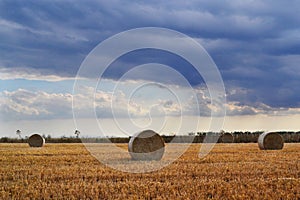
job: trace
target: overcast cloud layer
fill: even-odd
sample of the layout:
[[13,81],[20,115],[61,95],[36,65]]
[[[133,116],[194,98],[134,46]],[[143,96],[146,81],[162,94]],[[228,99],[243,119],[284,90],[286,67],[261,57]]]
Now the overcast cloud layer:
[[[228,115],[255,114],[297,113],[300,106],[300,17],[300,1],[246,1],[242,0],[214,1],[118,1],[45,1],[23,1],[5,0],[0,2],[0,73],[1,84],[8,84],[11,79],[24,79],[34,81],[41,80],[57,82],[74,78],[85,56],[100,42],[116,33],[133,28],[149,26],[156,26],[174,29],[183,33],[193,38],[204,46],[218,67],[224,80],[228,101]],[[71,87],[68,92],[48,91],[38,87],[35,92],[23,84],[16,87],[7,89],[1,85],[1,113],[17,119],[22,116],[29,119],[39,117],[45,118],[70,117]],[[141,51],[120,59],[114,63],[115,68],[121,65],[125,67],[150,62],[160,62],[176,67],[180,62],[180,67],[185,70],[185,75],[195,88],[201,87],[203,83],[200,77],[194,77],[191,67],[169,55],[146,51]],[[120,71],[111,69],[105,76],[113,79],[119,76]]]

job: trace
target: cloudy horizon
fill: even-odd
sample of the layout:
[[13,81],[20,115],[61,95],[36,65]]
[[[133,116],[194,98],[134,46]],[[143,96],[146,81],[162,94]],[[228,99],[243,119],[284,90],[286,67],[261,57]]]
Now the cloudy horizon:
[[[300,131],[300,27],[300,21],[298,16],[300,5],[299,1],[291,1],[287,4],[280,1],[232,1],[214,2],[205,0],[184,2],[179,1],[165,2],[160,1],[144,2],[137,1],[125,2],[116,0],[109,3],[102,1],[13,1],[0,1],[0,121],[1,125],[0,136],[16,137],[15,130],[19,129],[28,134],[32,132],[40,132],[46,134],[73,136],[76,126],[73,122],[73,109],[81,109],[80,121],[90,117],[84,109],[95,109],[96,114],[107,126],[105,130],[112,130],[110,134],[122,134],[109,125],[114,122],[112,112],[112,101],[119,119],[126,119],[127,114],[132,116],[133,122],[136,118],[145,119],[150,116],[159,119],[165,115],[171,118],[170,124],[177,124],[175,117],[182,116],[203,122],[196,128],[187,123],[181,132],[209,130],[208,124],[213,107],[210,100],[210,95],[202,75],[196,73],[190,63],[170,52],[148,49],[131,52],[118,58],[104,74],[103,80],[96,90],[86,77],[80,77],[87,83],[83,93],[73,93],[73,88],[77,73],[84,60],[95,47],[109,37],[129,29],[145,27],[161,27],[171,29],[185,34],[203,46],[218,68],[223,80],[226,93],[226,116],[224,124],[224,130],[232,131],[237,130],[295,130]],[[154,64],[147,66],[147,71],[134,71],[136,76],[129,76],[125,79],[119,80],[135,66],[142,66],[148,63],[159,63],[175,70],[183,76],[172,75],[173,79],[164,78],[172,72],[156,70]],[[137,93],[132,101],[127,101],[131,94],[131,90],[150,80],[164,84],[170,91],[162,90],[162,87],[147,86],[143,93]],[[95,136],[98,131],[88,121],[84,121],[87,130],[81,130]],[[80,102],[80,107],[72,107],[72,98]],[[161,130],[166,133],[176,131],[168,126]],[[183,77],[188,81],[175,82]],[[94,99],[95,103],[91,105],[88,99]],[[128,132],[136,130],[128,128]],[[97,75],[90,71],[90,75]],[[175,90],[177,96],[172,95]],[[113,88],[118,84],[119,88]]]

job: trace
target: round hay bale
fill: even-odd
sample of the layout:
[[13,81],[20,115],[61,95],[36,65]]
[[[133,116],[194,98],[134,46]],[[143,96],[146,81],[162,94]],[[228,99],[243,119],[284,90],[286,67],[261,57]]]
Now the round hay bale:
[[151,130],[146,130],[136,134],[131,137],[128,146],[128,150],[133,160],[160,160],[163,156],[165,149],[165,143],[162,137],[157,133]]
[[37,134],[34,134],[30,136],[28,140],[28,143],[30,147],[41,147],[45,144],[45,140],[41,135]]
[[222,143],[233,143],[234,141],[234,136],[230,133],[224,133],[223,135],[222,133],[221,139]]
[[273,132],[268,132],[270,133],[264,132],[266,133],[263,133],[259,136],[258,141],[259,148],[262,150],[278,150],[282,149],[284,145],[284,141],[282,136],[280,134]]

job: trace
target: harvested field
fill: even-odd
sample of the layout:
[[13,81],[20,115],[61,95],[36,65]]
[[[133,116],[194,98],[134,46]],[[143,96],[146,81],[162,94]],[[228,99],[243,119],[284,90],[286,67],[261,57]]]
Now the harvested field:
[[[149,199],[153,198],[164,199],[300,199],[300,143],[285,144],[284,149],[277,151],[260,151],[255,142],[250,144],[217,144],[211,153],[203,161],[198,158],[200,144],[193,144],[185,154],[172,164],[160,171],[142,174],[134,174],[121,172],[111,169],[100,163],[80,144],[47,144],[42,148],[31,148],[26,144],[0,144],[0,199],[111,199]],[[127,149],[127,144],[120,144],[121,148]]]

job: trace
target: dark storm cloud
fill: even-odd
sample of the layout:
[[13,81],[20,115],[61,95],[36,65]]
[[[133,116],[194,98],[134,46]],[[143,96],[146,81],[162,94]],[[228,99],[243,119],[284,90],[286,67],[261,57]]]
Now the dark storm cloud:
[[[297,107],[300,103],[300,64],[300,20],[299,16],[300,8],[300,1],[240,1],[236,0],[220,1],[127,1],[29,1],[0,1],[0,67],[21,67],[41,69],[47,69],[51,73],[67,76],[74,76],[84,58],[98,43],[112,35],[128,29],[147,26],[158,26],[173,29],[184,33],[194,38],[204,46],[219,68],[225,82],[227,89],[242,89],[246,93],[228,95],[229,101],[234,100],[240,101],[244,104],[255,105],[260,102],[273,107]],[[182,68],[186,77],[195,85],[200,83],[199,76],[195,77],[191,68],[182,61],[174,59],[165,55],[158,56],[154,53],[144,52],[144,54],[140,53],[138,59],[133,56],[121,59],[115,62],[128,67],[150,61],[162,61],[178,69]],[[106,76],[116,78],[120,76],[120,71],[112,68]]]
[[[127,72],[137,66],[142,65],[146,63],[159,63],[164,65],[169,66],[176,70],[187,79],[190,85],[198,85],[204,83],[203,79],[197,71],[188,61],[173,53],[161,50],[151,49],[145,49],[133,51],[122,56],[111,64],[107,69],[103,76],[107,77],[117,79],[121,78],[123,74]],[[145,73],[139,74],[139,78],[141,79],[153,81],[157,80],[162,81],[162,80],[169,84],[181,84],[178,82],[176,83],[168,81],[172,81],[172,79],[167,77],[159,77],[161,72],[158,72],[152,71],[152,77],[150,73]]]

